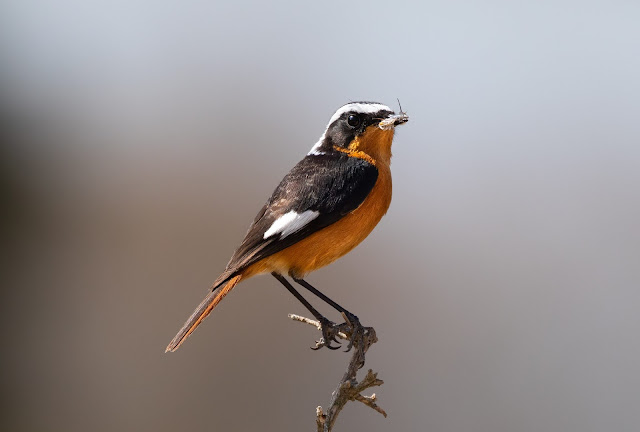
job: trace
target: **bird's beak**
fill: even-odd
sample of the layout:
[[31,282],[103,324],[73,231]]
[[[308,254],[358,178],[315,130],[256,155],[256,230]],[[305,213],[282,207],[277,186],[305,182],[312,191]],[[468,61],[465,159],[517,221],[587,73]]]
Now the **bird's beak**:
[[392,129],[396,126],[408,122],[409,118],[405,112],[402,111],[398,114],[391,114],[391,115],[379,122],[379,128],[384,130],[388,130]]

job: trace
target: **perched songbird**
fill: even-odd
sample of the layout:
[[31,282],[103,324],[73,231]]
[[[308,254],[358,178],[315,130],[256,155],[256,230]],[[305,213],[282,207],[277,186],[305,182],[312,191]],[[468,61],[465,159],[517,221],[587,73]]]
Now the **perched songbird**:
[[358,318],[313,287],[303,279],[308,273],[331,263],[350,251],[367,237],[387,211],[391,201],[392,187],[390,166],[391,148],[395,127],[408,121],[408,116],[401,110],[397,115],[386,105],[370,102],[355,102],[344,105],[333,114],[323,134],[307,155],[285,176],[254,220],[241,244],[233,255],[225,270],[212,285],[211,291],[193,313],[168,346],[166,351],[175,351],[229,291],[242,280],[261,273],[271,273],[322,323],[324,344],[330,348],[333,337],[329,333],[329,322],[286,280],[288,276],[355,322]]

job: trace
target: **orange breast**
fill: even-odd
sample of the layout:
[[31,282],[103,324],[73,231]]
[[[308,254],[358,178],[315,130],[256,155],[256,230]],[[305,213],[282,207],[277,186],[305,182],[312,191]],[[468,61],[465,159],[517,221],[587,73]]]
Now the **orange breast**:
[[391,173],[388,164],[378,164],[378,178],[373,188],[365,200],[358,208],[335,223],[315,233],[295,244],[250,266],[242,272],[244,276],[250,276],[260,273],[277,271],[282,274],[290,274],[300,278],[308,273],[331,263],[350,251],[367,237],[388,210],[391,200],[392,190]]

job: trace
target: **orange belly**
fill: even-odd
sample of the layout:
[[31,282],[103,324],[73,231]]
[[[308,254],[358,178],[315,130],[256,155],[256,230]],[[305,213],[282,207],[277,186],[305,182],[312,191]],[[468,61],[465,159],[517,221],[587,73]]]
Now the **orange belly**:
[[250,266],[242,272],[244,278],[260,273],[276,272],[302,278],[308,273],[331,263],[349,252],[367,237],[388,210],[391,200],[392,188],[390,168],[384,165],[378,167],[378,178],[372,190],[362,204],[356,209],[341,219],[291,246],[264,259]]

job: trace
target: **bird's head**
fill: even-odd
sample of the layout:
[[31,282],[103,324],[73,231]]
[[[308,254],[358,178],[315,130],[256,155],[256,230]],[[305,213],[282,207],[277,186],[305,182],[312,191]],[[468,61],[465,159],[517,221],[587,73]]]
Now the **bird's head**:
[[379,103],[371,102],[352,102],[341,107],[334,113],[329,122],[325,131],[316,144],[310,151],[308,155],[319,155],[337,151],[354,153],[359,152],[369,157],[376,163],[389,163],[391,156],[391,145],[396,126],[406,123],[409,118],[401,109],[398,115],[387,106]]

